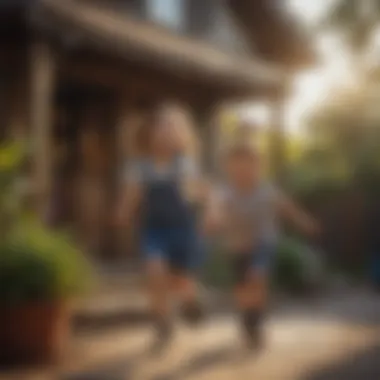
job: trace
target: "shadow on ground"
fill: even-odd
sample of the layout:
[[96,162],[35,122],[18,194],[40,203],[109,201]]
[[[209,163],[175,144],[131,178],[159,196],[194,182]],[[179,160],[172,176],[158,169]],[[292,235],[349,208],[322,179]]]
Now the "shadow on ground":
[[113,331],[118,328],[132,330],[138,327],[148,325],[151,320],[150,314],[145,311],[125,310],[125,311],[112,314],[96,315],[95,317],[91,315],[87,316],[86,315],[82,316],[82,315],[75,316],[73,323],[73,332],[84,333],[82,332]]
[[[149,380],[184,380],[191,376],[195,376],[207,370],[229,363],[232,357],[231,347],[220,347],[222,348],[205,350],[189,358],[189,360],[181,365],[172,367],[169,371],[163,373],[159,373],[149,378]],[[61,376],[60,380],[117,380],[134,379],[139,366],[150,365],[144,361],[145,357],[144,353],[138,353],[99,366],[88,372],[83,372],[68,374]]]
[[[337,294],[314,296],[284,297],[279,300],[275,299],[273,304],[273,308],[270,313],[273,319],[295,319],[303,318],[307,320],[313,319],[320,320],[335,320],[339,322],[370,326],[380,326],[380,295],[367,290],[363,291],[353,290],[343,294]],[[112,331],[118,328],[133,330],[137,327],[142,327],[148,325],[151,318],[147,310],[131,310],[127,309],[116,313],[106,313],[94,316],[92,315],[77,315],[74,321],[74,331],[79,333],[83,332]],[[229,293],[217,293],[206,302],[205,312],[206,316],[211,319],[217,316],[235,314],[236,311],[232,297]]]
[[[375,380],[380,379],[380,343],[354,355],[350,356],[341,361],[329,366],[325,368],[321,368],[311,373],[304,376],[298,380]],[[230,347],[222,347],[218,349],[205,350],[189,358],[188,362],[167,372],[154,375],[148,380],[184,380],[191,377],[193,378],[205,371],[228,364],[233,360],[232,352]],[[141,353],[120,359],[99,367],[90,372],[73,374],[61,377],[61,380],[116,380],[133,379],[137,366],[142,365],[141,358]]]
[[205,350],[190,358],[188,362],[180,367],[163,374],[160,374],[152,377],[148,380],[184,380],[189,377],[193,377],[200,374],[205,371],[209,370],[215,367],[219,367],[229,363],[232,357],[231,347],[222,347],[218,349],[213,349]]
[[380,342],[378,345],[368,348],[364,351],[346,358],[345,359],[326,368],[319,369],[299,380],[375,380],[380,379]]
[[62,380],[118,380],[133,379],[136,370],[138,365],[140,365],[141,361],[142,353],[135,353],[137,354],[121,356],[121,355],[109,362],[96,365],[95,364],[91,370],[82,371],[61,375],[59,379]]
[[309,298],[287,300],[283,303],[281,303],[274,308],[271,316],[275,319],[313,319],[319,321],[327,320],[353,324],[357,325],[375,327],[380,326],[380,295],[367,291],[360,292],[353,291],[337,296]]

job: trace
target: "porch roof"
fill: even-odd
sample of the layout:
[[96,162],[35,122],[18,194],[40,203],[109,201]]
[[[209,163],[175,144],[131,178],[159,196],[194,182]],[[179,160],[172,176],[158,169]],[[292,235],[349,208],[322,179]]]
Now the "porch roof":
[[229,6],[243,26],[251,40],[253,46],[260,55],[271,62],[276,62],[293,70],[302,69],[315,64],[318,60],[316,52],[313,47],[304,27],[296,19],[294,15],[286,11],[285,1],[281,0],[227,0]]
[[200,79],[214,85],[249,94],[271,92],[282,86],[285,75],[277,66],[258,61],[255,57],[247,58],[233,56],[206,43],[172,33],[164,29],[131,18],[125,14],[121,15],[109,10],[103,9],[73,0],[40,0],[36,20],[38,25],[67,37],[81,38],[94,45],[130,60],[141,62],[169,71],[173,74],[194,79]]

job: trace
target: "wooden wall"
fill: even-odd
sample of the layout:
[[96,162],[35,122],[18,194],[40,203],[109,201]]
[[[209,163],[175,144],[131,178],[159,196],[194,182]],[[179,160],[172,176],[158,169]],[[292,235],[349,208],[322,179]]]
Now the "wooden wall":
[[[9,114],[6,119],[7,129],[17,138],[26,138],[36,143],[32,158],[34,163],[32,186],[38,194],[36,199],[41,216],[53,216],[59,208],[69,210],[68,203],[75,212],[62,220],[75,227],[79,243],[92,254],[99,248],[99,254],[121,259],[136,252],[137,231],[132,231],[129,237],[122,228],[112,225],[112,214],[116,207],[120,188],[121,170],[132,154],[131,135],[142,117],[139,104],[168,98],[188,103],[206,142],[203,150],[210,158],[212,136],[207,130],[217,99],[217,89],[203,87],[198,83],[193,83],[187,78],[165,75],[153,69],[109,59],[98,55],[68,51],[57,51],[46,39],[10,55],[8,62],[0,57],[0,73],[11,69],[16,73],[5,95],[0,93],[0,104]],[[56,130],[73,118],[66,101],[59,102],[59,93],[72,84],[91,93],[93,89],[100,89],[109,95],[108,105],[101,101],[83,101],[79,92],[77,129],[81,130],[76,143],[69,139],[66,146],[55,143]],[[79,153],[76,173],[61,181],[60,163],[61,157],[76,149]],[[99,111],[107,114],[108,119],[99,115]],[[67,145],[78,144],[75,148]],[[96,170],[90,170],[89,166],[93,166]]]

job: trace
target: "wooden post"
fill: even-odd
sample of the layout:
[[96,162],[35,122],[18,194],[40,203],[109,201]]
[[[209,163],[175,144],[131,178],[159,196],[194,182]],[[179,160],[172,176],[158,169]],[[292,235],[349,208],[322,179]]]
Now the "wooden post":
[[218,134],[216,119],[216,115],[215,108],[213,103],[204,105],[195,109],[195,120],[199,129],[200,141],[201,141],[200,152],[201,157],[200,157],[203,168],[207,173],[211,174],[215,174],[216,168],[216,159],[218,147],[219,143]]
[[31,126],[30,131],[33,143],[33,179],[37,211],[41,217],[45,217],[48,209],[50,199],[52,175],[52,157],[51,150],[52,146],[51,137],[52,127],[53,101],[55,81],[55,57],[51,46],[46,40],[37,40],[31,45],[30,60],[30,81],[30,120]]
[[[8,81],[5,73],[1,72],[0,75],[0,79],[2,83],[2,87],[0,89],[0,141],[1,141],[7,137],[8,133],[8,110],[9,112],[7,105],[7,94],[9,87]],[[0,70],[3,71],[1,66]]]
[[11,103],[9,111],[10,112],[9,119],[9,136],[14,140],[20,140],[25,141],[27,134],[28,112],[27,107],[29,98],[26,90],[27,88],[27,77],[24,66],[23,64],[18,73],[18,77],[15,82],[10,92]]
[[274,179],[279,184],[284,184],[286,177],[287,162],[286,145],[285,117],[284,110],[285,97],[283,94],[279,94],[274,98],[272,99],[271,106],[271,130],[270,137],[271,135],[270,144],[270,164]]
[[[134,137],[136,130],[140,123],[141,115],[139,114],[130,106],[131,102],[127,97],[122,97],[119,108],[119,118],[116,127],[116,132],[117,166],[118,166],[116,182],[117,186],[116,195],[116,202],[120,201],[124,185],[123,171],[130,160],[132,160],[135,154]],[[115,235],[117,255],[121,260],[131,262],[137,258],[137,238],[139,230],[139,224],[137,219],[136,222],[133,226],[129,228],[128,233],[126,233],[126,229],[122,226],[118,226]],[[115,211],[118,205],[114,203],[113,207]]]

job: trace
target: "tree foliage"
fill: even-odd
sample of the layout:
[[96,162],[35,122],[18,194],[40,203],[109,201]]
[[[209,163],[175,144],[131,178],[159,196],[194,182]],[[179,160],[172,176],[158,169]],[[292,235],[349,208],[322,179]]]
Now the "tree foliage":
[[301,158],[293,166],[292,175],[293,187],[300,191],[314,188],[321,185],[336,187],[358,186],[370,192],[376,192],[380,185],[380,133],[380,112],[377,116],[376,112],[379,96],[365,85],[348,94],[338,95],[314,111],[307,122],[309,137],[307,145]]
[[362,55],[367,49],[371,41],[380,20],[380,0],[337,0],[335,3],[333,8],[323,23],[323,27],[337,31],[342,34],[348,47],[350,48],[353,53]]

